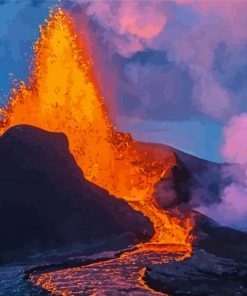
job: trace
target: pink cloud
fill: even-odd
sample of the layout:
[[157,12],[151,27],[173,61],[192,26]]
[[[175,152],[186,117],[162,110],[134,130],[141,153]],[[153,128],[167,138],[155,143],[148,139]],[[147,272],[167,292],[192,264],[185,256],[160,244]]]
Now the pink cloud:
[[[239,108],[233,96],[217,78],[214,70],[215,52],[220,43],[226,43],[228,48],[234,52],[237,47],[242,46],[247,42],[247,1],[203,1],[181,0],[165,1],[159,0],[151,1],[127,1],[123,0],[115,1],[106,1],[78,0],[80,3],[87,4],[86,13],[100,24],[105,30],[104,38],[106,38],[114,50],[125,57],[129,57],[139,51],[147,49],[153,49],[166,52],[171,60],[178,65],[187,68],[194,82],[193,97],[193,103],[201,113],[208,115],[218,120],[224,121],[234,114],[235,110]],[[194,17],[193,23],[189,20],[190,16],[185,17],[188,12]]]
[[198,78],[198,83],[194,87],[195,104],[197,105],[199,109],[203,110],[203,113],[207,114],[215,118],[220,119],[224,119],[225,115],[229,113],[231,106],[230,97],[228,93],[216,80],[210,72],[206,73],[204,71],[197,74],[194,78]]
[[89,4],[87,8],[87,14],[95,19],[107,30],[112,32],[111,37],[111,41],[119,52],[124,56],[128,56],[138,51],[143,50],[146,46],[146,42],[152,40],[155,36],[159,35],[166,23],[166,14],[161,0],[156,0],[155,3],[151,1],[101,1],[79,0],[79,3],[84,4]]
[[210,217],[216,221],[223,225],[236,227],[241,228],[247,230],[247,188],[238,184],[232,183],[231,185],[227,186],[224,190],[222,194],[222,202],[217,204],[213,204],[208,207],[201,207],[197,208],[198,211]]
[[240,43],[244,40],[246,40],[246,27],[247,21],[246,17],[247,13],[246,8],[247,10],[247,2],[242,0],[216,1],[200,1],[180,0],[176,0],[177,3],[181,2],[188,5],[192,7],[199,12],[202,17],[209,17],[216,14],[219,19],[219,23],[216,25],[219,26],[216,30],[221,30],[222,34],[222,38],[234,44]]
[[225,128],[224,131],[224,143],[223,147],[222,152],[224,159],[230,162],[245,163],[247,163],[247,139],[246,135],[247,127],[247,113],[243,113],[242,115],[236,116],[233,117]]
[[228,124],[224,130],[224,144],[222,148],[222,155],[226,161],[242,164],[242,166],[233,166],[226,170],[221,171],[224,178],[231,177],[234,181],[229,185],[225,187],[221,195],[222,202],[213,204],[208,207],[199,207],[197,210],[214,219],[224,225],[232,226],[246,230],[247,230],[247,171],[246,167],[247,161],[247,140],[246,136],[247,126],[247,113],[240,114],[242,115],[232,117]]
[[155,6],[150,2],[125,1],[121,2],[118,16],[119,16],[118,23],[119,21],[119,31],[121,35],[127,33],[138,36],[138,37],[147,39],[151,39],[160,33],[164,26],[165,26],[166,20],[165,16],[163,12],[158,10],[158,1]]

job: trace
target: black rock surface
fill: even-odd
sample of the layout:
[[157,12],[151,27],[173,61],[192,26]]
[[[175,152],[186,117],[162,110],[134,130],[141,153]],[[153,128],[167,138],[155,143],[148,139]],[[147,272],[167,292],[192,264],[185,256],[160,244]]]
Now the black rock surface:
[[231,296],[235,295],[242,296],[247,295],[247,263],[238,263],[233,260],[221,258],[211,254],[209,254],[203,250],[197,250],[192,257],[183,261],[176,261],[149,267],[146,272],[145,279],[150,286],[165,293],[169,293],[175,296],[193,295],[196,296]]
[[169,152],[173,152],[176,159],[176,165],[171,169],[170,178],[161,180],[156,185],[156,190],[155,194],[156,200],[159,206],[167,210],[171,210],[175,207],[179,207],[183,210],[201,207],[201,206],[205,207],[222,202],[222,193],[226,187],[233,183],[245,186],[246,180],[246,166],[244,165],[224,163],[217,163],[202,159],[179,150],[165,144],[145,143],[139,143],[144,147],[148,147],[152,146],[156,153]]
[[247,262],[247,233],[245,232],[230,228],[231,227],[224,227],[220,225],[208,217],[197,212],[194,212],[195,226],[193,231],[195,236],[194,246],[205,250],[209,253],[213,254],[217,256],[226,258],[231,259],[237,262]]
[[153,228],[151,222],[140,213],[135,211],[123,200],[111,196],[104,190],[86,180],[70,152],[66,135],[59,133],[51,133],[31,126],[21,125],[9,129],[0,139],[0,236],[1,240],[0,249],[0,261],[7,261],[30,250],[40,250],[80,242],[88,242],[125,234],[129,234],[126,245],[139,241],[146,241],[153,235]]

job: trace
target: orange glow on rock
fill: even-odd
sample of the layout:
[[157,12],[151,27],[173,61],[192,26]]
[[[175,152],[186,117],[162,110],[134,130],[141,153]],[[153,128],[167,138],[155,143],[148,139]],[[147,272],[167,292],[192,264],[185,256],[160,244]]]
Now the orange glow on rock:
[[56,12],[52,12],[44,27],[40,28],[41,35],[34,47],[35,54],[33,64],[33,69],[27,84],[22,82],[18,89],[13,89],[13,93],[7,106],[2,111],[1,134],[11,127],[20,124],[29,124],[53,132],[64,132],[68,138],[71,152],[88,180],[104,188],[117,197],[125,199],[134,209],[140,211],[152,221],[155,230],[155,234],[149,243],[141,247],[153,249],[166,244],[179,245],[185,250],[190,250],[192,238],[190,233],[193,225],[191,218],[180,219],[172,216],[164,210],[159,209],[153,196],[155,189],[155,185],[160,179],[169,176],[170,170],[176,163],[174,155],[169,152],[153,150],[152,145],[145,145],[134,141],[130,135],[118,132],[108,117],[104,102],[99,92],[92,70],[92,63],[85,50],[86,44],[76,35],[71,18],[59,8]]

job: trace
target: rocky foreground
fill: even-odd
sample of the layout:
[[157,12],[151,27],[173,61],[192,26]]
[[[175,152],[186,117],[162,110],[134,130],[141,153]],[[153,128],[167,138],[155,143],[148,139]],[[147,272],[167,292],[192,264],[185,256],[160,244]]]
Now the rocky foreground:
[[247,264],[238,262],[231,259],[226,259],[210,254],[203,250],[197,250],[192,257],[183,261],[174,261],[159,265],[149,267],[144,278],[150,286],[155,289],[176,296],[188,295],[201,296],[231,296],[235,295],[242,296],[247,295]]

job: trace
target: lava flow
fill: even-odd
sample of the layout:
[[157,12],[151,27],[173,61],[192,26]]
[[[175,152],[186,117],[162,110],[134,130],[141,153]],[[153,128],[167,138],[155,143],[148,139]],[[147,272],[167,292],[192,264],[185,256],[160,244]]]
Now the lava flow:
[[110,120],[105,107],[92,71],[92,63],[86,52],[86,43],[77,36],[70,16],[61,9],[51,12],[51,14],[44,27],[40,28],[41,34],[39,39],[34,46],[35,53],[30,76],[28,83],[22,82],[18,88],[14,89],[7,105],[1,110],[1,134],[12,126],[20,124],[28,124],[53,132],[62,132],[67,135],[71,152],[84,173],[85,177],[92,182],[104,188],[117,197],[125,199],[134,209],[140,211],[151,220],[154,226],[155,233],[149,244],[145,244],[143,248],[153,248],[164,245],[180,245],[186,250],[190,250],[192,238],[191,233],[193,221],[189,218],[180,219],[172,216],[164,210],[158,208],[154,198],[155,187],[156,183],[170,174],[170,170],[176,163],[174,155],[164,151],[157,153],[151,149],[133,140],[130,135],[118,132]]

